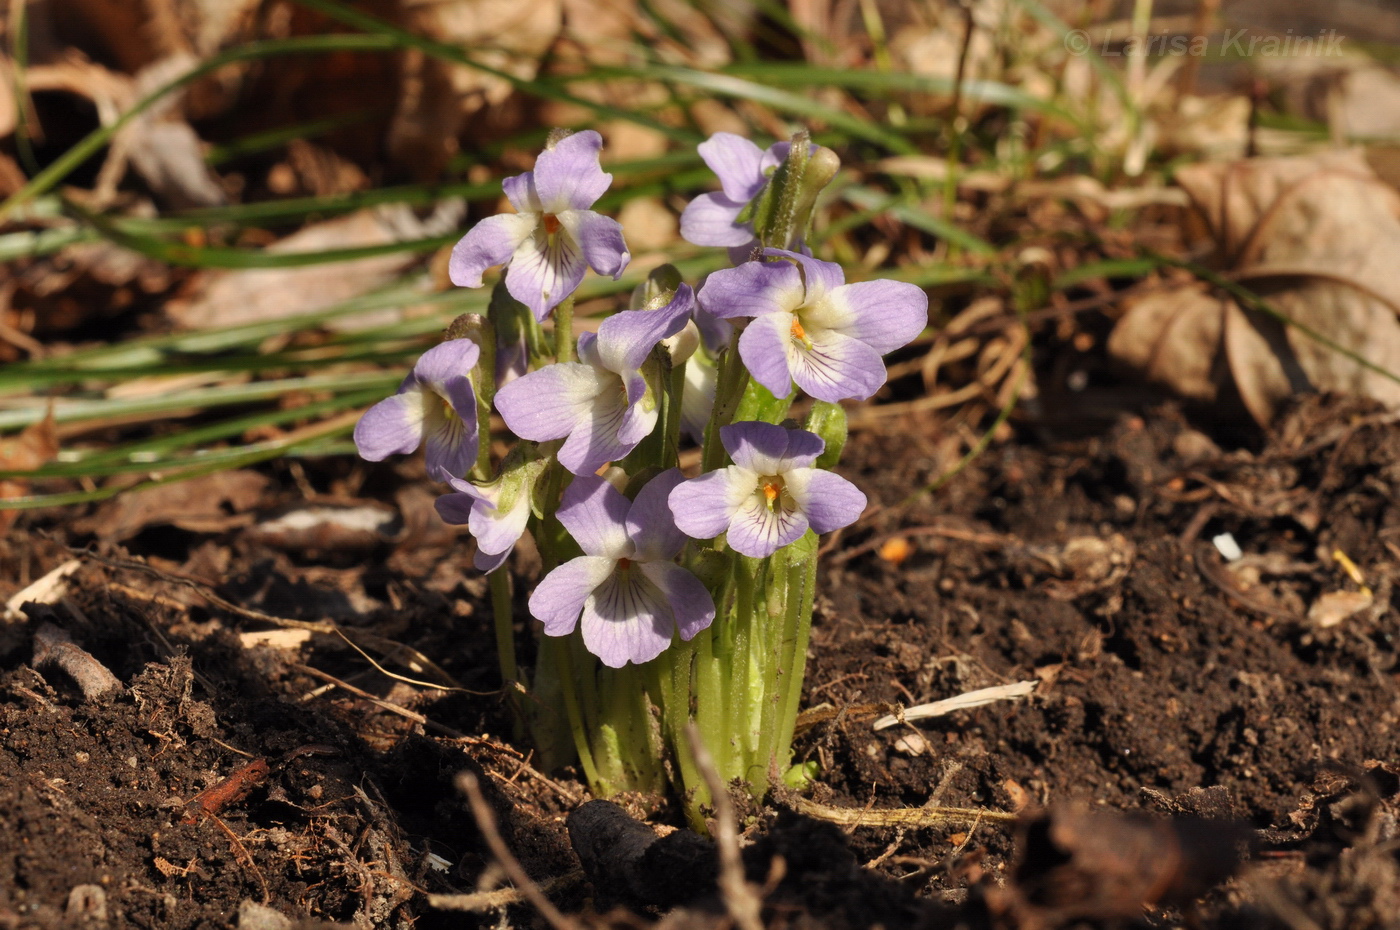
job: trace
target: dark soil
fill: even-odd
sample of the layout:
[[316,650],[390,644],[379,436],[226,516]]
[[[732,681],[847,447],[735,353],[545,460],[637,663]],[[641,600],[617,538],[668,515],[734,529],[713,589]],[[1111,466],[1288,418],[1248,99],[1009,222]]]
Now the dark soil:
[[[1393,583],[1400,560],[1400,426],[1361,402],[1315,399],[1302,404],[1257,451],[1223,451],[1171,410],[1121,421],[1103,436],[1066,443],[1042,438],[994,446],[937,494],[899,506],[949,465],[916,424],[857,435],[844,470],[884,507],[828,543],[808,677],[809,723],[797,750],[821,766],[811,802],[786,797],[745,812],[748,875],[762,886],[768,926],[893,927],[1153,926],[1331,928],[1400,927],[1400,862],[1396,862],[1400,753]],[[64,546],[92,547],[64,590],[0,624],[0,927],[286,927],[293,921],[418,928],[542,924],[538,911],[510,893],[462,899],[504,882],[458,781],[475,774],[505,843],[560,909],[598,924],[716,926],[727,920],[710,847],[676,839],[635,860],[667,889],[661,900],[628,899],[625,879],[581,871],[565,821],[587,798],[572,772],[536,772],[503,711],[482,582],[469,568],[470,542],[435,524],[422,474],[330,462],[306,475],[269,469],[241,495],[206,487],[207,513],[138,494],[88,512],[25,516],[0,551],[0,594],[8,596],[75,555]],[[279,535],[271,517],[289,507],[356,506],[362,497],[396,501],[380,532]],[[995,685],[1037,680],[1033,696],[876,731],[885,703],[912,706]],[[1023,812],[1018,825],[970,815],[893,827],[884,812],[928,807]],[[623,809],[658,826],[681,823],[664,799],[626,798]],[[838,826],[811,816],[835,807],[866,814],[866,824]],[[1228,564],[1211,540],[1229,532],[1244,554]]]

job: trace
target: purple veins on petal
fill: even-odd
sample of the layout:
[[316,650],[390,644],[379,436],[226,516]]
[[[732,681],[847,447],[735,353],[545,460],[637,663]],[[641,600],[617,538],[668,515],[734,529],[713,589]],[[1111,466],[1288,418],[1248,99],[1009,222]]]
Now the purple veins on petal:
[[846,284],[840,266],[791,251],[766,249],[764,255],[779,261],[756,261],[710,274],[698,297],[706,313],[715,317],[752,317],[739,342],[740,355],[754,379],[776,395],[787,395],[793,383],[814,398],[829,401],[870,398],[884,383],[887,376],[882,355],[913,340],[927,323],[928,296],[919,288],[902,282],[881,281]]
[[680,484],[670,493],[669,502],[678,528],[696,538],[711,538],[725,532],[728,545],[738,553],[757,558],[766,557],[801,537],[810,528],[825,533],[854,522],[865,507],[866,497],[845,478],[811,467],[826,445],[816,434],[764,423],[742,422],[723,428],[720,437],[734,464]]
[[711,595],[694,575],[672,561],[684,542],[664,501],[683,478],[677,468],[658,475],[642,488],[635,501],[629,501],[606,480],[592,475],[575,477],[557,514],[586,554],[557,567],[541,583],[528,602],[533,615],[544,623],[548,635],[565,635],[580,625],[585,646],[610,668],[649,661],[665,650],[677,633],[687,640],[714,621],[715,611]]
[[602,138],[592,130],[569,135],[539,155],[534,170],[503,180],[503,188],[518,213],[488,218],[469,231],[454,247],[448,271],[455,284],[471,287],[481,286],[483,271],[494,264],[506,265],[506,289],[542,320],[577,288],[587,268],[617,278],[631,259],[618,223],[589,209],[611,183],[611,175],[603,172],[598,162]]
[[597,334],[581,333],[578,344],[578,362],[551,365],[505,385],[497,394],[496,403],[507,425],[517,436],[538,441],[566,439],[558,454],[559,461],[574,475],[590,475],[607,462],[625,457],[655,428],[660,412],[641,369],[656,344],[685,328],[695,304],[692,290],[683,284],[669,304],[657,310],[623,311],[603,321]]

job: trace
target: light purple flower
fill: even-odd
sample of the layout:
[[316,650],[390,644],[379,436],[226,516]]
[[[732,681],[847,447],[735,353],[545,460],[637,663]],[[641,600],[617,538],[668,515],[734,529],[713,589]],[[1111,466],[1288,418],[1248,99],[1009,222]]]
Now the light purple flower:
[[785,142],[776,143],[763,151],[749,139],[732,133],[721,132],[713,135],[697,149],[705,163],[719,178],[723,190],[701,195],[689,203],[681,216],[680,229],[683,239],[695,245],[729,247],[732,260],[739,262],[745,260],[757,241],[752,222],[739,222],[739,216],[752,200],[761,192],[776,168],[787,158],[792,144]]
[[479,348],[472,340],[463,338],[443,342],[422,355],[396,394],[372,406],[359,420],[352,435],[360,456],[369,461],[381,461],[390,455],[411,453],[426,441],[426,464],[429,475],[438,480],[464,475],[475,463],[478,452],[478,423],[476,397],[469,374],[478,361]]
[[598,160],[603,140],[597,132],[590,130],[568,135],[538,155],[534,170],[504,180],[504,191],[518,213],[496,215],[480,222],[455,245],[449,264],[450,279],[459,286],[481,287],[483,271],[492,265],[507,264],[506,287],[510,294],[529,307],[542,322],[553,308],[576,290],[588,266],[617,280],[631,260],[618,222],[589,209],[611,184],[612,176],[602,171]]
[[812,466],[826,445],[815,433],[758,422],[740,422],[724,427],[719,435],[734,464],[687,481],[671,492],[669,502],[678,527],[693,538],[708,539],[727,532],[728,547],[744,555],[762,559],[801,537],[810,528],[820,534],[854,523],[866,506],[866,496],[845,478]]
[[597,334],[581,333],[578,342],[578,362],[554,364],[530,373],[502,387],[496,395],[496,405],[510,430],[523,439],[546,441],[566,438],[557,458],[574,475],[590,475],[605,463],[624,457],[653,430],[659,417],[658,400],[640,369],[657,343],[683,329],[695,304],[692,288],[682,284],[670,304],[657,310],[622,311],[603,321]]
[[789,394],[793,382],[812,397],[830,402],[871,397],[885,382],[886,370],[881,356],[913,340],[927,324],[928,297],[920,288],[908,283],[882,280],[845,284],[841,266],[785,250],[765,249],[763,254],[781,261],[754,261],[710,274],[700,292],[699,299],[706,312],[722,318],[753,317],[739,339],[739,353],[752,377],[778,397]]
[[466,525],[477,542],[474,564],[478,570],[489,573],[502,566],[525,530],[531,511],[530,501],[534,482],[543,471],[545,462],[537,460],[514,467],[508,467],[498,479],[490,483],[479,485],[457,478],[448,479],[455,492],[437,497],[435,507],[444,522],[455,525]]
[[683,477],[678,469],[670,469],[648,482],[631,502],[604,479],[589,475],[576,477],[565,492],[557,516],[586,554],[560,565],[543,579],[528,601],[531,614],[543,622],[546,635],[569,635],[581,621],[584,645],[606,665],[616,668],[652,660],[669,646],[675,633],[687,641],[711,624],[715,616],[715,606],[707,589],[693,574],[673,562],[686,538],[676,527],[666,501]]

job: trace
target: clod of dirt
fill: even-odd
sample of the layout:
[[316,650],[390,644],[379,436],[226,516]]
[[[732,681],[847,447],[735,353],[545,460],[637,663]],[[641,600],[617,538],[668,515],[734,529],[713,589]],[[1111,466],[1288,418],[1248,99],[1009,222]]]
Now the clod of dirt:
[[585,803],[569,815],[567,823],[571,843],[595,891],[595,905],[602,911],[616,903],[635,908],[657,907],[668,908],[714,892],[717,872],[717,855],[713,844],[693,833],[681,830],[660,838],[648,825],[634,819],[614,802],[596,800]]
[[1011,874],[1009,905],[1024,930],[1059,925],[1070,920],[1130,918],[1140,914],[1144,906],[1190,900],[1232,875],[1241,861],[1241,844],[1248,832],[1238,823],[1182,816],[1170,818],[1059,808],[1023,819],[1018,832],[1018,859]]

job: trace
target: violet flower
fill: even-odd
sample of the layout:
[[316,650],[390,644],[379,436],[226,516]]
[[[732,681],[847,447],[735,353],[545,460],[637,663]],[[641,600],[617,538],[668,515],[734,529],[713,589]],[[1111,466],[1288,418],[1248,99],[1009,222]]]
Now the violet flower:
[[600,274],[620,277],[630,260],[619,223],[589,209],[611,184],[612,176],[602,171],[598,160],[603,140],[596,131],[588,130],[565,136],[539,154],[534,170],[504,180],[503,189],[517,213],[496,215],[480,222],[455,245],[449,263],[449,276],[455,285],[481,287],[483,271],[493,265],[506,264],[506,287],[511,295],[529,307],[540,322],[579,286],[587,265]]
[[882,356],[914,339],[927,323],[928,297],[920,288],[908,283],[884,280],[845,284],[841,266],[789,251],[765,248],[762,255],[785,260],[756,261],[711,273],[700,292],[700,301],[706,312],[722,318],[753,317],[739,339],[739,353],[752,377],[778,397],[788,395],[793,383],[814,398],[831,402],[871,397],[887,379]]
[[810,528],[820,534],[854,523],[866,506],[866,497],[854,484],[835,474],[812,466],[826,445],[816,433],[748,420],[721,428],[721,439],[734,464],[687,481],[671,492],[669,502],[678,527],[693,538],[708,539],[727,532],[728,547],[744,555],[761,559],[800,538]]
[[394,395],[372,406],[359,420],[352,435],[360,456],[369,461],[382,461],[390,455],[411,453],[426,442],[426,464],[429,475],[438,480],[464,475],[474,466],[478,452],[478,425],[476,396],[469,374],[478,362],[479,348],[472,340],[463,338],[443,342],[422,355]]
[[682,284],[669,304],[657,310],[622,311],[603,321],[596,335],[584,332],[578,339],[577,362],[559,363],[534,371],[505,385],[496,393],[496,405],[510,430],[522,438],[538,441],[566,439],[557,456],[561,464],[575,475],[590,475],[607,462],[623,458],[653,430],[659,417],[659,402],[641,369],[656,344],[683,329],[695,305],[692,288]]
[[611,668],[653,660],[670,645],[674,632],[687,641],[711,624],[716,612],[710,593],[696,576],[673,562],[686,540],[675,524],[666,500],[684,477],[674,467],[654,478],[630,501],[607,481],[592,475],[576,477],[564,494],[557,516],[585,553],[557,567],[544,578],[529,599],[530,613],[544,623],[544,633],[553,636],[569,635],[580,622],[585,647]]
[[439,496],[435,502],[435,508],[444,522],[454,525],[466,525],[478,544],[473,563],[477,569],[488,574],[504,564],[515,544],[524,533],[531,513],[531,498],[534,482],[544,470],[544,461],[535,460],[516,467],[505,466],[501,476],[491,483],[478,485],[458,478],[448,479],[455,492]]
[[706,164],[719,178],[722,188],[720,192],[702,194],[688,204],[680,220],[681,236],[694,245],[728,247],[735,263],[744,261],[758,241],[751,221],[740,222],[739,216],[767,184],[774,170],[787,158],[792,143],[779,141],[764,151],[746,137],[720,131],[696,148]]

